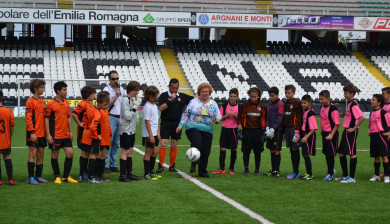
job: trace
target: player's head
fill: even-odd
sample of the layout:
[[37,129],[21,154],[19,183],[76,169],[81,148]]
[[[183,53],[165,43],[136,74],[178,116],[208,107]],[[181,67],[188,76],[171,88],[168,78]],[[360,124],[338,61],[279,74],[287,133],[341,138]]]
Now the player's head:
[[306,94],[306,95],[303,96],[301,100],[301,104],[303,109],[307,109],[311,107],[312,101],[312,100],[311,96]]
[[354,97],[357,91],[357,88],[351,83],[343,87],[344,95],[345,99],[350,100],[352,100]]
[[44,80],[38,79],[34,79],[30,81],[29,88],[32,94],[38,93],[38,95],[42,95],[45,90],[45,86],[46,82]]
[[262,93],[260,88],[257,87],[254,87],[250,88],[247,92],[247,93],[250,99],[250,102],[256,104],[258,103],[260,98],[261,98]]
[[271,87],[268,91],[269,95],[271,101],[274,102],[279,99],[279,89],[276,87],[275,86]]
[[385,87],[382,89],[382,93],[385,99],[385,101],[388,101],[386,102],[390,101],[390,87]]
[[67,84],[63,81],[59,81],[54,84],[54,90],[57,96],[62,97],[60,98],[65,98],[67,94]]
[[109,82],[112,87],[116,87],[116,83],[120,82],[119,81],[119,76],[117,71],[113,70],[109,72]]
[[385,99],[383,95],[381,94],[373,94],[372,101],[371,99],[371,104],[372,108],[377,109],[381,108],[381,106],[382,108],[385,102]]
[[229,92],[229,100],[231,104],[235,104],[237,101],[239,95],[238,90],[237,88],[232,88]]
[[106,91],[102,91],[97,94],[97,107],[100,109],[107,109],[108,107],[109,102],[110,104],[110,96],[108,92]]
[[159,93],[159,91],[157,87],[152,85],[153,86],[148,86],[144,91],[144,97],[146,101],[150,102],[154,102],[156,100]]
[[319,93],[319,97],[321,105],[325,106],[329,105],[330,99],[330,92],[327,90],[323,90]]
[[169,91],[172,93],[177,93],[179,88],[179,80],[175,78],[172,78],[169,83]]
[[212,86],[210,84],[206,83],[202,83],[198,86],[197,91],[197,93],[200,98],[204,100],[205,100],[205,99],[210,97],[213,91]]
[[286,85],[285,88],[285,95],[287,99],[293,99],[296,91],[296,89],[294,85]]
[[4,99],[3,93],[1,89],[0,91],[0,103],[2,103]]
[[95,98],[96,90],[94,87],[87,85],[82,88],[80,92],[81,92],[82,99],[86,100],[91,101]]
[[141,86],[139,82],[135,81],[130,81],[127,86],[126,88],[128,96],[129,95],[131,96],[129,97],[133,97],[137,96],[140,90]]

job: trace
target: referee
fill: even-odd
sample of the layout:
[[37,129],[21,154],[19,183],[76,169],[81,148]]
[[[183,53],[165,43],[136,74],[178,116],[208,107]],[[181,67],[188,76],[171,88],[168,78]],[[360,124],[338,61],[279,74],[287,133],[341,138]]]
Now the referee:
[[175,161],[177,153],[177,149],[178,141],[181,137],[181,132],[176,133],[176,129],[180,122],[181,116],[183,111],[187,105],[194,97],[183,93],[178,93],[179,86],[179,82],[177,78],[172,78],[169,83],[169,90],[161,94],[159,98],[159,108],[161,112],[161,119],[160,130],[161,142],[159,150],[159,161],[157,173],[162,173],[164,170],[163,165],[165,161],[166,154],[168,142],[169,138],[171,138],[170,159],[170,164],[169,171],[174,172],[179,172],[175,167]]

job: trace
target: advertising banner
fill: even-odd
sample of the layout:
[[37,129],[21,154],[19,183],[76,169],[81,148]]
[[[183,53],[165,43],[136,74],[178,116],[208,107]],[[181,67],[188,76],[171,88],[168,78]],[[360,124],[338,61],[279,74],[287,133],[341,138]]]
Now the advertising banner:
[[370,17],[355,17],[354,28],[356,30],[362,30],[389,31],[390,29],[390,18]]
[[272,24],[273,16],[264,14],[236,14],[214,13],[197,13],[196,25],[199,27],[217,27],[232,28],[236,27],[245,28],[271,28]]
[[354,29],[354,17],[348,16],[327,16],[307,15],[309,16],[303,15],[274,15],[273,24],[274,27],[283,28],[287,28],[310,29]]

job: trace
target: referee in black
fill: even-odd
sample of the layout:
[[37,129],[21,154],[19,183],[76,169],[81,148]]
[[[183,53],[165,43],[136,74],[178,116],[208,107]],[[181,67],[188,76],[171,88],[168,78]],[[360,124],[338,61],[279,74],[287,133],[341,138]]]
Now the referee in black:
[[177,153],[178,140],[181,138],[181,132],[176,134],[176,129],[180,122],[181,116],[183,111],[187,105],[194,97],[183,93],[178,93],[179,86],[179,82],[177,78],[172,78],[169,83],[169,90],[161,94],[159,98],[159,108],[161,112],[161,116],[160,133],[161,138],[159,152],[159,161],[157,173],[162,173],[164,170],[163,164],[164,164],[167,151],[167,147],[169,139],[171,137],[170,160],[170,164],[169,171],[174,172],[179,172],[175,167],[175,161]]

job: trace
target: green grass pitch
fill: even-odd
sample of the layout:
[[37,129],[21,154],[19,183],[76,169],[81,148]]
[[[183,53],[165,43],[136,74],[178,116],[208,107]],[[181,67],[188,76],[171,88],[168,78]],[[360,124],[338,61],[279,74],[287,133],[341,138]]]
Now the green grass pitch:
[[[49,179],[50,183],[33,186],[26,184],[28,150],[25,146],[25,119],[20,117],[17,121],[12,144],[12,159],[14,167],[14,177],[18,184],[12,188],[8,185],[4,162],[1,162],[4,183],[0,190],[0,204],[2,209],[0,223],[122,223],[126,222],[135,223],[256,223],[257,221],[207,192],[177,174],[166,171],[160,180],[125,183],[118,182],[118,173],[106,174],[112,181],[108,183],[96,184],[85,183],[54,185],[50,160],[50,150],[45,149],[44,171],[43,176]],[[382,182],[369,182],[368,180],[373,173],[373,159],[369,157],[368,120],[363,123],[358,139],[358,162],[356,174],[357,180],[356,184],[342,184],[338,182],[321,182],[326,170],[325,156],[317,149],[317,156],[312,157],[314,181],[288,180],[284,177],[291,172],[290,152],[286,148],[282,149],[281,178],[277,179],[261,176],[253,176],[254,162],[253,153],[250,162],[250,176],[246,177],[242,175],[243,169],[242,154],[239,150],[236,166],[236,175],[218,175],[201,181],[273,222],[278,223],[370,223],[375,222],[380,223],[388,221],[389,215],[387,204],[390,187]],[[220,125],[215,125],[213,146],[209,161],[208,169],[210,173],[218,168]],[[176,164],[178,169],[188,173],[190,164],[184,156],[189,143],[184,133],[181,141]],[[142,156],[134,151],[134,173],[140,176],[143,172]],[[270,155],[266,148],[262,154],[261,173],[270,169]],[[76,179],[79,169],[78,161],[80,150],[76,147],[71,175]],[[136,146],[143,150],[141,143],[140,125],[137,126]],[[341,170],[338,157],[334,163],[339,176]],[[60,159],[60,167],[62,174],[64,154],[61,150]],[[304,174],[305,168],[302,158],[299,170]],[[226,161],[227,167],[230,160],[230,152],[228,152]],[[318,137],[317,148],[322,147]],[[169,152],[166,159],[169,163]]]

